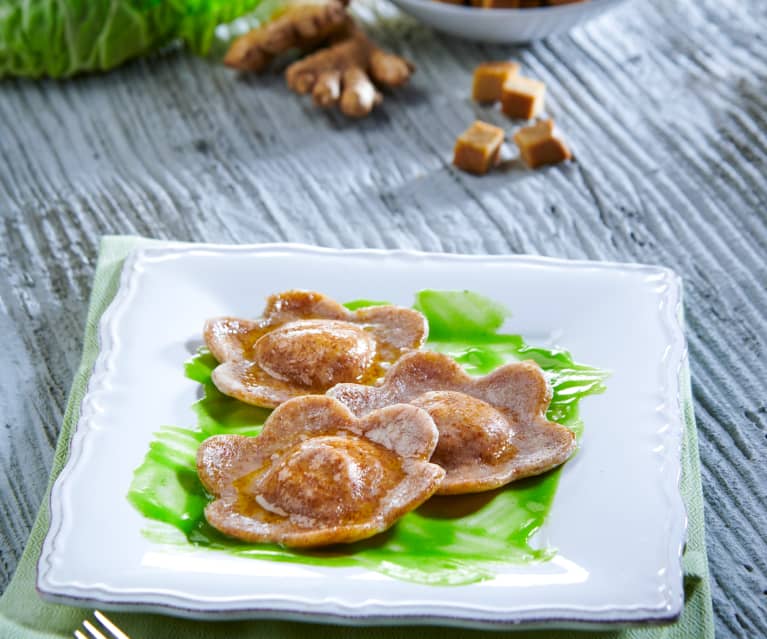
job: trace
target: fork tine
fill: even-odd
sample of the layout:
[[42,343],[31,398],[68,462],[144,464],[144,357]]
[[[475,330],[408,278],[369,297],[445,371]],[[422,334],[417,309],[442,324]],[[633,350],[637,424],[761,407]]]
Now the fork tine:
[[110,632],[115,639],[131,639],[128,635],[120,629],[103,613],[98,610],[94,611],[94,615],[102,625],[105,628]]
[[105,635],[98,630],[89,620],[84,620],[83,625],[90,634],[93,639],[109,639]]
[[87,639],[89,638],[85,635],[79,630],[75,630],[74,633],[76,639]]

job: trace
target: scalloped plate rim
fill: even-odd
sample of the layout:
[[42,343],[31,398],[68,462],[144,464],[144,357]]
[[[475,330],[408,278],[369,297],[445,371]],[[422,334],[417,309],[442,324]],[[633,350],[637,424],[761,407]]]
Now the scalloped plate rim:
[[[346,624],[439,624],[469,627],[544,627],[590,628],[615,625],[632,625],[639,622],[662,623],[677,619],[683,606],[681,557],[685,539],[687,522],[680,491],[683,400],[679,378],[688,360],[681,311],[681,279],[669,268],[644,264],[565,259],[526,255],[474,255],[426,252],[403,249],[334,249],[291,243],[276,243],[239,245],[157,242],[152,246],[134,249],[125,260],[117,293],[100,319],[98,328],[99,350],[82,404],[81,413],[70,440],[69,456],[51,491],[49,527],[38,563],[37,590],[48,601],[76,605],[95,604],[106,609],[170,613],[178,616],[211,619],[276,618]],[[136,292],[139,273],[145,260],[169,259],[188,254],[214,255],[220,252],[250,254],[276,252],[320,254],[340,258],[349,255],[475,263],[492,262],[550,267],[614,270],[655,274],[668,284],[661,320],[669,338],[671,366],[666,366],[667,382],[678,400],[667,408],[669,420],[678,424],[677,430],[669,429],[664,481],[669,501],[672,544],[667,583],[674,594],[663,607],[633,606],[624,607],[571,605],[554,608],[544,605],[517,611],[480,609],[467,606],[457,612],[454,605],[406,606],[407,602],[366,601],[359,605],[345,605],[331,598],[309,600],[296,597],[243,597],[241,601],[206,599],[184,593],[117,591],[106,586],[81,588],[74,586],[63,588],[50,580],[51,560],[56,551],[56,540],[63,524],[62,495],[67,489],[68,480],[77,469],[83,433],[92,417],[92,398],[113,369],[110,357],[121,311]]]

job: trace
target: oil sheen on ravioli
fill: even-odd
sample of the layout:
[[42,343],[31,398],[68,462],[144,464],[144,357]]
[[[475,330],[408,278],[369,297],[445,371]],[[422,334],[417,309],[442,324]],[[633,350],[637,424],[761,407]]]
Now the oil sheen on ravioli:
[[328,391],[327,395],[339,400],[358,416],[363,416],[390,404],[408,402],[427,411],[433,418],[439,432],[439,442],[431,460],[447,471],[436,494],[458,494],[491,490],[515,480],[540,474],[565,462],[576,448],[574,434],[564,426],[547,420],[545,414],[551,400],[551,389],[540,367],[531,361],[507,364],[482,377],[472,378],[450,357],[439,353],[422,351],[408,354],[392,367],[378,386],[339,384]]
[[223,393],[247,403],[264,407],[274,407],[291,398],[312,393],[323,393],[335,384],[344,382],[373,383],[405,352],[420,348],[427,336],[428,326],[424,317],[418,311],[396,306],[379,306],[350,311],[337,302],[320,293],[292,290],[269,297],[262,318],[254,320],[223,317],[207,320],[204,329],[204,339],[210,351],[220,364],[213,372],[212,379],[217,388]]
[[272,542],[291,547],[309,547],[357,541],[386,530],[402,516],[422,503],[434,493],[446,473],[441,467],[428,461],[437,444],[438,433],[433,421],[426,411],[411,405],[398,404],[369,412],[365,417],[357,418],[344,406],[332,398],[314,395],[292,399],[280,405],[269,417],[260,436],[218,435],[201,443],[197,457],[198,474],[205,488],[217,498],[205,508],[205,517],[211,525],[229,536],[252,542]]

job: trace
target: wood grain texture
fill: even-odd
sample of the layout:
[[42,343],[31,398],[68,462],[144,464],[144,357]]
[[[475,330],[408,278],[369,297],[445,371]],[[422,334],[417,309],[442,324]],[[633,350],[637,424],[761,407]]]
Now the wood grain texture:
[[[0,410],[0,585],[10,579],[43,494],[69,386],[78,363],[88,295],[100,235],[129,232],[158,238],[223,242],[295,241],[334,247],[396,247],[467,253],[532,253],[564,257],[660,263],[684,275],[689,342],[700,443],[717,630],[720,637],[767,637],[767,261],[767,4],[760,0],[639,0],[567,36],[520,49],[464,43],[429,31],[383,4],[358,9],[381,42],[418,62],[413,86],[389,97],[374,116],[358,123],[320,112],[289,94],[280,77],[240,80],[223,67],[176,52],[129,65],[114,73],[62,82],[9,81],[0,84],[0,331],[3,337]],[[449,166],[454,137],[476,116],[511,130],[515,124],[469,100],[470,73],[479,61],[512,57],[549,86],[548,110],[566,134],[577,157],[573,164],[531,174],[514,161],[507,169],[478,180]]]

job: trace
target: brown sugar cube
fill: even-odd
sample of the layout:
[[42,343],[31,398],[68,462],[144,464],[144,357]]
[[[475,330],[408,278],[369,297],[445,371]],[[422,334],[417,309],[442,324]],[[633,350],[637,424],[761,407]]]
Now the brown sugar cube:
[[533,169],[546,164],[555,164],[570,159],[573,155],[564,143],[554,135],[554,120],[545,120],[520,129],[514,135],[514,141],[519,149],[521,157],[528,166]]
[[500,128],[478,120],[459,136],[455,144],[453,164],[460,169],[473,174],[481,175],[486,173],[497,161],[500,149],[504,139],[504,131]]
[[496,62],[488,62],[481,64],[475,69],[473,79],[472,96],[475,101],[480,102],[495,102],[501,99],[501,94],[503,85],[508,78],[519,73],[519,64],[514,62],[502,61]]
[[508,117],[515,118],[532,119],[538,115],[543,109],[545,93],[545,84],[537,80],[518,75],[508,77],[502,88],[501,101],[501,109]]

